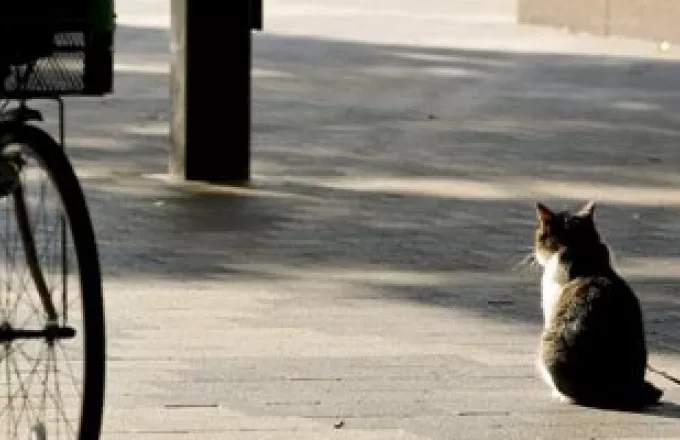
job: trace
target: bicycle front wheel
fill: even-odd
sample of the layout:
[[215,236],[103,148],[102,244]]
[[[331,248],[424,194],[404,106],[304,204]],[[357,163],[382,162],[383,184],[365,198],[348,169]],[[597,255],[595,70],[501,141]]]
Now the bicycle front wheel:
[[34,126],[4,123],[0,127],[0,197],[0,244],[0,437],[8,439],[52,440],[57,439],[92,440],[100,438],[104,393],[105,335],[101,275],[94,233],[81,187],[63,150],[49,135]]

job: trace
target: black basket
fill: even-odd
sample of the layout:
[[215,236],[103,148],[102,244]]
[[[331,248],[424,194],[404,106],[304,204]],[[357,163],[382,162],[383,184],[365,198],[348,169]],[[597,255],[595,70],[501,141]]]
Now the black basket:
[[[94,29],[81,14],[76,14],[64,6],[83,6],[82,0],[70,0],[71,3],[53,1],[49,3],[44,0],[33,0],[43,7],[39,17],[24,7],[0,7],[0,18],[9,18],[0,22],[0,98],[45,98],[59,96],[100,96],[111,92],[113,80],[113,30]],[[60,5],[59,9],[44,9],[47,4]],[[3,21],[13,25],[4,26]],[[29,4],[32,0],[22,0]]]

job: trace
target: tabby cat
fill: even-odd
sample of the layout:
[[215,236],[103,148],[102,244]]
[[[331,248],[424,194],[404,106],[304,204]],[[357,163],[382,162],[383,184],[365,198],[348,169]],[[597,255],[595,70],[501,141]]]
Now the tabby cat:
[[630,287],[616,272],[612,266],[609,249],[602,241],[594,222],[594,202],[588,202],[578,213],[554,212],[542,204],[537,204],[538,226],[535,235],[534,256],[543,269],[541,286],[544,327],[540,342],[538,366],[544,380],[552,389],[555,397],[578,404],[603,408],[638,409],[659,402],[662,392],[644,379],[647,365],[647,352],[643,320],[639,301]]

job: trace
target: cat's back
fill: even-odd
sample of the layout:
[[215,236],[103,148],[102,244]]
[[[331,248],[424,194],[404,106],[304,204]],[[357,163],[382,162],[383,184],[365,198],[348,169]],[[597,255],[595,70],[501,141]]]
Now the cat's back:
[[644,345],[644,334],[640,304],[635,294],[629,285],[615,273],[611,272],[595,276],[577,277],[565,284],[556,305],[552,319],[547,328],[547,333],[552,333],[552,340],[556,337],[561,343],[572,347],[581,345],[608,351],[613,351],[623,345]]
[[566,284],[557,304],[555,314],[541,337],[541,359],[560,392],[578,401],[604,405],[617,404],[626,399],[639,400],[647,359],[646,345],[640,305],[634,293],[627,283],[615,275],[611,276],[577,277]]
[[574,319],[588,316],[592,317],[596,316],[604,318],[608,316],[614,317],[631,313],[640,314],[639,303],[635,294],[629,285],[613,271],[593,276],[584,276],[576,277],[564,285],[557,301],[554,318],[561,319]]

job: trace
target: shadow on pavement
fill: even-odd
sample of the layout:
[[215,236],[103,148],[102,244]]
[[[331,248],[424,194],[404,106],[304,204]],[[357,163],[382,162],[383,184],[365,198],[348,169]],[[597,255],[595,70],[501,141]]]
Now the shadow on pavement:
[[673,419],[680,419],[680,405],[671,402],[667,402],[663,401],[661,405],[650,409],[644,413],[653,416],[662,418]]
[[[534,218],[533,202],[539,199],[557,206],[575,206],[590,197],[600,201],[598,220],[626,275],[643,298],[654,344],[661,350],[679,351],[680,345],[673,330],[679,310],[680,238],[680,148],[680,64],[669,60],[487,51],[371,44],[266,34],[257,35],[254,44],[254,180],[252,188],[243,190],[174,185],[147,176],[166,173],[169,99],[159,84],[167,84],[167,31],[124,27],[120,28],[118,92],[107,98],[74,104],[71,154],[85,182],[99,234],[104,264],[116,278],[159,277],[190,279],[272,279],[284,284],[299,281],[361,285],[362,297],[415,302],[430,306],[470,309],[485,316],[539,323],[538,277],[511,271],[531,243]],[[230,148],[228,117],[223,127],[215,127],[215,148]]]

